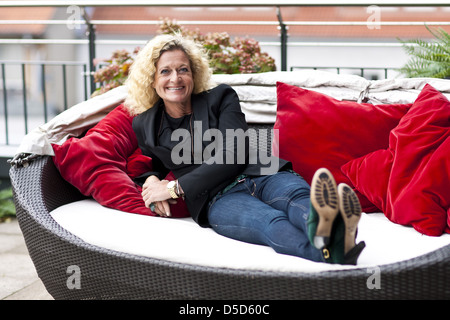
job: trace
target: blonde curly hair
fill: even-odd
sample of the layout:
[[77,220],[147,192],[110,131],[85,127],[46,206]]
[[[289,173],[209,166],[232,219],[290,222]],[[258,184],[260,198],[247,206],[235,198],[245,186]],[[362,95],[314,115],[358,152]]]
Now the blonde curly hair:
[[150,40],[143,49],[140,50],[130,69],[130,72],[125,84],[128,89],[128,95],[124,103],[131,115],[137,115],[151,108],[158,101],[159,97],[152,85],[155,79],[156,66],[162,53],[167,51],[179,49],[185,52],[190,61],[194,84],[193,94],[196,94],[211,89],[214,85],[211,78],[212,73],[209,65],[209,61],[206,53],[202,46],[192,40],[183,37],[179,35],[159,35]]

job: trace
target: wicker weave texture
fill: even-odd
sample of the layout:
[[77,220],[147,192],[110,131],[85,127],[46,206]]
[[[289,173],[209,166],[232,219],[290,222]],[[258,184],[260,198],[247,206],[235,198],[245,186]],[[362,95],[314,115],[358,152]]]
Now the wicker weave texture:
[[[381,289],[369,289],[370,271],[365,268],[331,272],[305,273],[262,272],[243,270],[220,269],[176,263],[132,255],[114,251],[89,244],[59,226],[48,212],[61,205],[84,198],[78,191],[61,178],[50,157],[43,157],[31,163],[27,168],[11,168],[10,173],[19,223],[25,239],[28,250],[38,273],[49,293],[56,299],[254,299],[450,299],[450,245],[420,257],[397,263],[379,266]],[[68,266],[79,266],[81,289],[69,289],[67,282],[69,277]]]

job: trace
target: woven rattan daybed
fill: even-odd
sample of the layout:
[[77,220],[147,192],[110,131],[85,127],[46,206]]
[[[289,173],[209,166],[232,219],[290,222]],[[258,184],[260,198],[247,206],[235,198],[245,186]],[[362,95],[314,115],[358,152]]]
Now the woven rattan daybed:
[[[82,195],[79,190],[62,178],[51,154],[30,152],[15,158],[10,174],[19,223],[28,249],[39,276],[50,294],[57,299],[282,299],[450,299],[450,235],[445,232],[439,236],[422,235],[414,228],[393,223],[382,213],[363,213],[358,236],[366,242],[367,246],[356,266],[329,265],[277,254],[267,247],[247,244],[219,236],[209,229],[197,226],[189,217],[168,219],[133,214],[102,206],[90,196]],[[342,101],[368,98],[381,100],[388,90],[379,90],[382,96],[371,95],[370,87],[381,87],[380,83],[368,82],[358,77],[335,76],[318,72],[310,73],[291,73],[260,75],[271,79],[252,84],[258,76],[245,76],[238,79],[226,76],[217,78],[217,82],[228,82],[236,88],[242,101],[243,108],[256,123],[253,127],[264,128],[270,113],[252,110],[252,103],[269,105],[267,96],[259,95],[265,103],[247,97],[246,92],[262,89],[276,90],[274,80],[290,82],[294,74],[296,81],[303,78],[303,83],[293,85],[333,94]],[[407,89],[397,90],[398,103],[417,98],[418,86],[416,82]],[[99,119],[87,116],[83,128],[70,129],[73,135],[93,126]],[[100,108],[104,114],[117,107],[123,97],[119,97],[116,101],[106,103]],[[187,250],[191,241],[200,241],[205,244],[200,253]],[[49,138],[57,135],[47,127],[38,129],[52,144],[57,142]],[[161,242],[161,237],[171,232],[179,237],[169,236]],[[446,81],[434,85],[449,86]],[[99,111],[89,111],[98,116]],[[341,85],[332,84],[336,79]],[[389,83],[390,89],[397,84]]]

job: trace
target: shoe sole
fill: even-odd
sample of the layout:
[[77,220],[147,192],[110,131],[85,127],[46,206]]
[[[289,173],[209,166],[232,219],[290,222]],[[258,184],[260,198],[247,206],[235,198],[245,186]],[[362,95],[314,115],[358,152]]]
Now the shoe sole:
[[354,191],[345,183],[338,184],[339,207],[344,223],[345,227],[344,250],[345,253],[349,252],[355,246],[355,242],[357,231],[358,224],[361,217],[361,206],[358,198]]
[[314,245],[317,249],[321,249],[329,244],[333,225],[333,223],[339,211],[338,195],[337,190],[336,183],[333,176],[329,170],[322,167],[321,169],[317,170],[313,177],[311,185],[311,202],[319,217],[319,221],[317,227],[314,239]]

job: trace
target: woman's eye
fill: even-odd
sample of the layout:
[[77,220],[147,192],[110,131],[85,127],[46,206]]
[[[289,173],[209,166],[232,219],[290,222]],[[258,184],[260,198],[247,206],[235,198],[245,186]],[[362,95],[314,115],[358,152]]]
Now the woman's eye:
[[189,69],[186,67],[182,67],[184,68],[180,68],[179,72],[181,73],[185,73],[189,72]]
[[163,74],[168,74],[169,72],[169,70],[165,69],[163,69],[163,71],[162,69],[160,73]]

